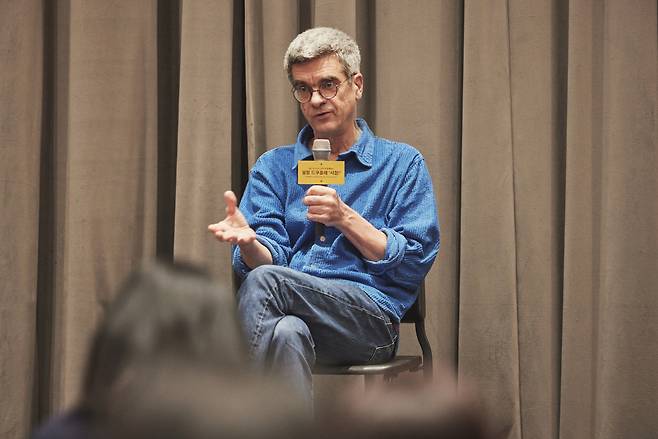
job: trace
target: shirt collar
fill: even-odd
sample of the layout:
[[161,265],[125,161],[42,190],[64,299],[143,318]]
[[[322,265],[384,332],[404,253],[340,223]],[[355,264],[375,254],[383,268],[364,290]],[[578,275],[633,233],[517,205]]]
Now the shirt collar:
[[[375,138],[364,119],[357,118],[357,123],[362,132],[356,143],[347,151],[340,154],[339,157],[344,159],[350,155],[355,155],[359,162],[368,168],[372,167],[372,162],[374,143]],[[294,160],[292,170],[296,169],[298,161],[308,159],[312,154],[311,149],[306,145],[306,141],[313,136],[312,128],[307,124],[299,133],[294,148]]]

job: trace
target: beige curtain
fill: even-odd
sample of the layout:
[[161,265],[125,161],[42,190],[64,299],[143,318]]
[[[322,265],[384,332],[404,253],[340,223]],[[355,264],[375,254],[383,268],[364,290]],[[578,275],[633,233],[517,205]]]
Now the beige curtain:
[[[121,279],[142,260],[157,257],[191,260],[209,266],[221,282],[232,282],[228,248],[215,243],[205,226],[223,215],[222,192],[230,188],[241,194],[250,164],[266,149],[292,142],[303,121],[291,96],[281,60],[288,43],[299,31],[318,25],[336,26],[355,36],[362,50],[367,95],[359,110],[378,135],[408,142],[423,152],[433,177],[442,226],[441,255],[428,277],[428,329],[435,356],[479,389],[492,422],[510,438],[652,438],[658,436],[658,201],[657,115],[658,45],[657,6],[654,0],[505,0],[485,1],[388,0],[142,0],[133,2],[100,0],[0,0],[0,197],[0,437],[25,438],[34,423],[75,403],[91,332]],[[401,351],[417,351],[412,331],[404,330]],[[332,387],[325,387],[319,397],[330,398]]]

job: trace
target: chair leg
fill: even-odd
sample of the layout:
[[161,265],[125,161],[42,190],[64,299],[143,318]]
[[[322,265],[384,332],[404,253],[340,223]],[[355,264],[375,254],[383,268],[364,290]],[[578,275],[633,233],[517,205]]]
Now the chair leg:
[[431,381],[433,378],[433,360],[431,348],[429,341],[427,338],[425,330],[424,322],[418,322],[415,327],[418,340],[421,346],[422,353],[423,359],[422,367],[424,376],[426,380]]
[[369,391],[374,388],[377,382],[377,376],[375,375],[364,375],[365,389],[366,392]]

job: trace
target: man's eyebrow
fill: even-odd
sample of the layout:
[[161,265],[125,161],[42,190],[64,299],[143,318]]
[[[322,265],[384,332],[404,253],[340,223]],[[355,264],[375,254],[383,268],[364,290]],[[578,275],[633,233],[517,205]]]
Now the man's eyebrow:
[[[327,81],[327,80],[334,81],[339,81],[341,80],[337,77],[333,75],[330,75],[320,78],[318,82]],[[293,80],[292,85],[294,86],[303,85],[311,87],[310,85],[303,81],[299,80]]]

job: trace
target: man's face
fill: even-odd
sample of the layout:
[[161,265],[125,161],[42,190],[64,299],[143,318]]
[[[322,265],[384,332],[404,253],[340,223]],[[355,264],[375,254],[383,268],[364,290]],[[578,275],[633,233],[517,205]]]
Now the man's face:
[[347,77],[344,72],[343,66],[335,55],[327,55],[302,63],[294,64],[291,69],[294,87],[304,86],[316,90],[327,85],[327,81],[332,81],[336,84],[341,84],[335,97],[331,99],[327,99],[321,96],[319,92],[314,92],[309,102],[299,104],[307,121],[313,129],[316,138],[333,138],[342,136],[354,129],[357,102],[361,97],[363,86],[363,76],[359,73],[355,74],[350,81],[345,81]]

